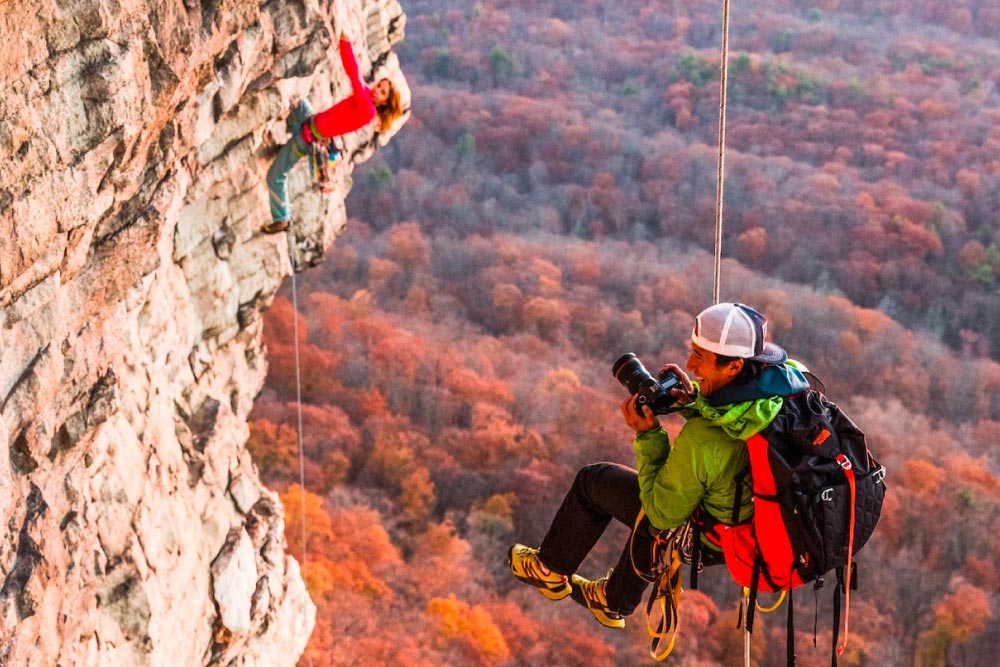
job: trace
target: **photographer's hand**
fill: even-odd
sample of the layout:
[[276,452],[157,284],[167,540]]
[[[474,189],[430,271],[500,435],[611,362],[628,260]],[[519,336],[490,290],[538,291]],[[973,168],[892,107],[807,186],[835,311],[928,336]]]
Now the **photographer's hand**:
[[[637,406],[636,401],[637,397],[633,395],[628,397],[621,405],[621,410],[627,425],[637,433],[642,433],[660,427],[659,421],[652,411],[647,405]],[[642,408],[640,412],[637,408]]]
[[660,370],[661,377],[664,372],[673,372],[680,380],[684,390],[677,387],[670,390],[670,395],[674,398],[677,405],[685,405],[693,400],[695,393],[694,387],[688,375],[681,367],[676,364],[670,363],[663,366]]

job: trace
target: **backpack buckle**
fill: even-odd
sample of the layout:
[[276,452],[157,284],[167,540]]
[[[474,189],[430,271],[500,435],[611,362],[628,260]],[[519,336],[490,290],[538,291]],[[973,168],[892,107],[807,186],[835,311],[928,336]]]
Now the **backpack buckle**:
[[828,488],[823,490],[820,496],[821,501],[827,502],[831,502],[833,499],[833,488]]
[[882,483],[886,474],[886,470],[884,466],[880,466],[877,470],[875,470],[872,474],[873,479],[875,484]]

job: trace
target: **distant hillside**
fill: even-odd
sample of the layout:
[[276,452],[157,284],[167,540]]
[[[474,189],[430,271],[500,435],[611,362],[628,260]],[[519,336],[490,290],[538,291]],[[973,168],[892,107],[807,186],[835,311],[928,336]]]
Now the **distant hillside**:
[[[988,3],[941,2],[920,3],[770,2],[733,6],[731,19],[724,252],[756,270],[844,295],[942,339],[953,348],[1000,357],[1000,45],[994,36],[1000,10]],[[465,230],[540,228],[585,238],[674,239],[712,249],[716,177],[721,11],[719,3],[464,3],[413,1],[410,35],[400,52],[422,87],[414,108],[418,121],[383,157],[351,201],[350,210],[379,226],[408,219]],[[393,179],[393,196],[370,195]]]

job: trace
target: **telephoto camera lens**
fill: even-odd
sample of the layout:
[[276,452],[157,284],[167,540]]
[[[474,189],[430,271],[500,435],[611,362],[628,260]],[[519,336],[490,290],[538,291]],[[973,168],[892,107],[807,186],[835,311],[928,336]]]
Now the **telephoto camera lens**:
[[658,379],[653,377],[638,359],[634,353],[625,353],[613,364],[612,371],[613,375],[621,384],[627,388],[630,394],[637,396],[636,402],[637,406],[648,405],[654,414],[666,414],[670,412],[675,400],[669,393],[670,389],[680,384],[678,376],[671,372],[667,371]]
[[614,363],[612,370],[614,377],[634,395],[638,393],[645,382],[653,380],[652,376],[645,368],[634,353],[629,352],[623,355]]

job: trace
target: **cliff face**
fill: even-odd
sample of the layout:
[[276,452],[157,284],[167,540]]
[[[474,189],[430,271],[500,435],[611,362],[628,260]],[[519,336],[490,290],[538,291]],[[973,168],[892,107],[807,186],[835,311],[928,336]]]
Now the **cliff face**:
[[[275,494],[262,487],[245,445],[247,415],[267,371],[260,316],[291,267],[287,237],[258,233],[268,216],[264,176],[276,144],[286,141],[285,115],[297,100],[308,97],[317,109],[349,94],[335,38],[342,28],[355,45],[362,73],[389,75],[409,97],[391,46],[403,36],[404,17],[397,0],[0,0],[0,455],[0,665],[164,665],[294,665],[308,638],[315,614],[295,561],[284,552],[282,510]],[[296,266],[315,264],[344,224],[343,200],[351,168],[387,139],[368,130],[350,136],[338,175],[340,190],[326,196],[312,190],[303,163],[292,173]]]

